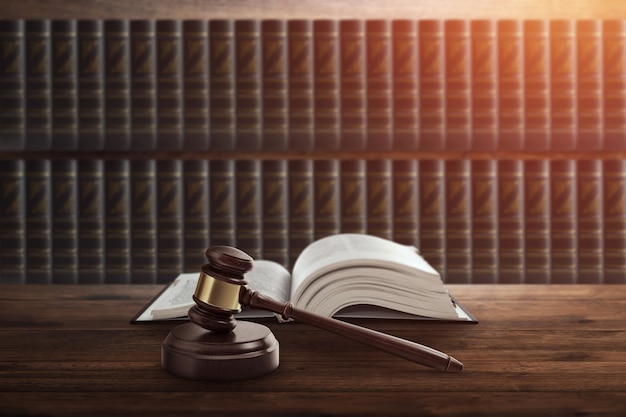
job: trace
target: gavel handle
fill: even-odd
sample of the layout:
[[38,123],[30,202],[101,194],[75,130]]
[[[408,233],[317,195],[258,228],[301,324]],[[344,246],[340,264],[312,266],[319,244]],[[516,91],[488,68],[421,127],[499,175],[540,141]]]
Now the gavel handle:
[[393,336],[349,323],[326,317],[293,307],[291,303],[283,304],[271,298],[253,291],[244,286],[240,290],[240,301],[242,305],[279,314],[285,319],[294,319],[343,336],[419,364],[441,370],[458,372],[463,369],[463,364],[456,359],[444,353],[426,346]]

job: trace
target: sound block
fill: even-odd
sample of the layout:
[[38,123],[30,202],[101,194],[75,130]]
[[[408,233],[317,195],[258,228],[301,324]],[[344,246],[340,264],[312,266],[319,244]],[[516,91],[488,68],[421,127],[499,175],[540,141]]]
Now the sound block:
[[250,379],[270,373],[279,366],[279,343],[271,331],[267,327],[257,323],[239,321],[234,329],[227,333],[220,333],[207,330],[191,322],[177,326],[170,332],[162,344],[161,355],[161,363],[163,368],[171,374],[188,379],[221,381]]

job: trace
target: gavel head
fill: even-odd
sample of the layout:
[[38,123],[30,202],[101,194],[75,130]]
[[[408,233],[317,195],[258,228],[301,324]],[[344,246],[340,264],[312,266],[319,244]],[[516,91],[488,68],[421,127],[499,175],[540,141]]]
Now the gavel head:
[[203,265],[193,297],[196,305],[191,308],[188,313],[190,320],[196,324],[208,330],[224,333],[232,331],[236,325],[234,314],[242,310],[239,300],[241,287],[247,285],[243,275],[252,268],[253,260],[249,255],[238,249],[228,246],[210,246],[205,253],[209,262]]

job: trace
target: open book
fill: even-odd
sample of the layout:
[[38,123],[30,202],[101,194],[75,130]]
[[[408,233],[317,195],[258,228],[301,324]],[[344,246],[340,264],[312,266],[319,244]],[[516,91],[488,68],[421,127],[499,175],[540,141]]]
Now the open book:
[[[476,322],[475,318],[454,300],[443,283],[439,273],[427,263],[416,248],[366,234],[338,234],[323,238],[312,243],[304,249],[296,261],[291,274],[280,263],[264,260],[254,260],[252,269],[245,275],[249,288],[283,303],[290,301],[297,307],[328,317],[393,318],[431,319]],[[188,310],[194,303],[192,299],[199,273],[180,275],[150,302],[131,322],[141,322],[185,318]],[[236,318],[270,317],[273,313],[244,309]]]

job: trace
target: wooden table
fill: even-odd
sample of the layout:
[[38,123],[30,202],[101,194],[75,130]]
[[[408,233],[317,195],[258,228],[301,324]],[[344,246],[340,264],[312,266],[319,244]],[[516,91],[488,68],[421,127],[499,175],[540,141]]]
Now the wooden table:
[[160,369],[160,344],[174,324],[129,325],[129,319],[159,290],[158,286],[0,286],[0,415],[147,415],[151,416],[264,415],[507,415],[626,415],[626,286],[456,285],[448,288],[479,320],[480,324],[369,320],[358,323],[437,348],[463,361],[466,367],[462,373],[447,373],[425,368],[303,324],[266,321],[280,342],[280,368],[266,377],[239,382],[202,382],[179,379]]

